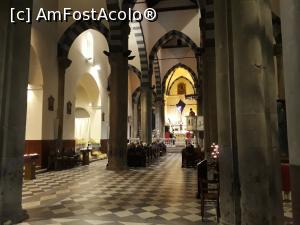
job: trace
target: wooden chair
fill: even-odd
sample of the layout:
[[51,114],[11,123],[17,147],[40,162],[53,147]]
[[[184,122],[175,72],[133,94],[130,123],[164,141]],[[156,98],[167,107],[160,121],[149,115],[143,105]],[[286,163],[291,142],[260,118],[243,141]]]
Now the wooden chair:
[[208,167],[207,160],[203,160],[197,165],[198,169],[198,193],[197,197],[201,199],[201,213],[202,221],[204,220],[205,204],[207,202],[215,202],[216,206],[217,222],[219,222],[220,214],[219,193],[219,181],[218,179],[210,180],[207,178]]

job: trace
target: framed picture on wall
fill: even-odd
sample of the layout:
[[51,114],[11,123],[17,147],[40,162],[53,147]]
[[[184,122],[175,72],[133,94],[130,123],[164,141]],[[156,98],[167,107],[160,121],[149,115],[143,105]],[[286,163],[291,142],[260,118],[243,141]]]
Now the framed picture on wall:
[[67,104],[67,114],[71,115],[72,113],[72,105],[71,101],[68,101]]
[[54,104],[55,100],[53,96],[51,96],[53,95],[49,96],[48,101],[48,110],[50,111],[54,111]]
[[105,122],[105,114],[106,113],[102,112],[102,117],[101,115],[102,121],[103,122]]

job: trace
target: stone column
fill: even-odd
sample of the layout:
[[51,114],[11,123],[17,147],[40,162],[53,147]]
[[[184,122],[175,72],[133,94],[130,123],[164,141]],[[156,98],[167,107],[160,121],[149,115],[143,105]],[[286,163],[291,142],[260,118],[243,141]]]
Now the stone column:
[[197,114],[199,116],[203,116],[203,94],[202,92],[203,88],[203,84],[202,79],[199,75],[199,79],[201,79],[201,82],[200,80],[197,88]]
[[215,25],[215,40],[216,44],[215,48],[216,52],[216,77],[218,116],[218,143],[220,147],[220,158],[219,162],[220,170],[220,192],[221,224],[228,225],[236,225],[241,224],[240,191],[238,164],[238,159],[236,129],[235,100],[233,73],[234,73],[232,53],[233,53],[232,38],[231,9],[230,1],[214,1]]
[[110,127],[109,146],[108,163],[107,168],[112,170],[116,170],[125,169],[127,164],[127,128],[128,106],[128,89],[123,87],[127,87],[128,83],[127,73],[126,68],[128,67],[128,63],[127,56],[124,56],[122,52],[111,52],[109,58],[111,69],[111,80],[110,103]]
[[155,102],[155,115],[156,119],[155,121],[156,125],[156,129],[159,130],[160,137],[163,137],[163,128],[164,124],[163,121],[164,109],[164,105],[161,99]]
[[107,168],[113,170],[117,170],[126,168],[127,162],[126,158],[127,146],[127,134],[128,100],[128,89],[123,87],[128,87],[128,80],[126,74],[127,73],[126,69],[128,66],[128,62],[127,57],[121,52],[111,52],[111,55],[109,57],[111,68],[111,81],[110,104],[110,126],[109,149],[109,158]]
[[272,18],[271,5],[270,0],[260,1],[261,18],[262,32],[261,31],[262,39],[263,70],[264,74],[265,102],[266,121],[267,123],[268,149],[269,151],[268,155],[269,177],[269,186],[271,222],[272,225],[281,225],[284,223],[283,218],[283,207],[282,190],[281,177],[280,160],[279,141],[278,125],[277,102],[277,85],[278,79],[275,72],[274,49],[274,36]]
[[276,55],[276,62],[277,70],[278,86],[278,99],[285,99],[285,94],[284,79],[283,66],[283,62],[282,51],[280,54]]
[[133,131],[132,129],[133,138],[137,138],[138,134],[138,103],[134,102],[133,103],[133,129],[132,127]]
[[64,58],[58,58],[58,70],[59,74],[58,85],[58,103],[57,116],[58,122],[57,141],[57,145],[56,147],[61,150],[63,147],[63,132],[64,118],[64,114],[65,100],[64,102],[65,94],[65,76],[67,68],[70,66],[72,61],[67,58],[63,57]]
[[291,181],[293,208],[294,224],[300,224],[300,178],[299,180],[300,172],[300,137],[299,139],[300,124],[299,120],[300,116],[300,103],[299,99],[300,93],[300,65],[299,61],[300,57],[300,42],[299,44],[300,36],[299,28],[300,20],[300,1],[296,0],[285,0],[281,2],[281,19],[282,23],[283,51],[284,72],[285,86],[285,90],[287,113],[288,135]]
[[0,33],[1,31],[0,40],[0,224],[10,221],[13,223],[18,223],[27,217],[26,213],[22,210],[22,194],[23,172],[23,161],[26,120],[27,92],[29,67],[30,37],[31,25],[19,22],[15,24],[10,23],[10,8],[13,7],[20,11],[26,8],[32,8],[32,1],[3,0],[0,4]]
[[127,168],[127,131],[128,109],[128,41],[128,37],[130,30],[128,23],[124,23],[123,21],[111,21],[110,28],[110,48],[109,59],[111,70],[110,112],[110,125],[109,148],[107,169],[112,170],[122,170]]
[[264,58],[262,52],[264,41],[262,37],[263,27],[261,23],[259,0],[250,0],[246,1],[240,0],[231,0],[232,16],[232,34],[234,69],[234,79],[236,126],[236,132],[238,152],[238,162],[241,196],[240,200],[241,210],[241,224],[262,225],[271,225],[272,221],[270,209],[270,183],[269,179],[270,171],[269,162],[270,154],[267,129],[270,124],[267,123],[265,102],[266,104],[264,81],[264,67]]
[[201,62],[203,69],[203,106],[204,122],[205,130],[204,135],[205,149],[208,150],[213,142],[218,143],[217,118],[216,91],[216,81],[215,48],[215,43],[214,22],[213,1],[205,1],[205,8],[202,12],[202,25],[204,28],[204,52],[202,55],[202,62]]
[[141,88],[141,134],[141,140],[146,143],[149,144],[153,143],[152,142],[152,90],[150,86],[148,85],[142,85]]

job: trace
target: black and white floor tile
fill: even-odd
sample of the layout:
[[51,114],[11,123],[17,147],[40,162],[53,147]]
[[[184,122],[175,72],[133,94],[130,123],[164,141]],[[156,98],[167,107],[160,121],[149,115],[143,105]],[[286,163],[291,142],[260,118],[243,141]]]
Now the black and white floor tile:
[[[155,225],[194,225],[205,224],[212,225],[216,224],[215,208],[213,204],[206,207],[205,222],[201,222],[200,209],[200,202],[196,197],[197,185],[196,170],[192,169],[185,169],[181,168],[181,154],[170,153],[148,168],[132,169],[120,172],[109,171],[105,169],[106,164],[106,160],[94,162],[88,166],[77,167],[69,170],[43,173],[38,175],[36,180],[28,181],[24,181],[23,196],[23,206],[27,211],[29,215],[29,219],[19,225],[42,225],[46,224],[57,225]],[[291,215],[290,210],[290,206],[287,202],[285,205],[287,218]]]
[[[126,225],[150,225],[154,224],[161,225],[186,225],[201,224],[200,207],[200,201],[195,198],[197,189],[196,178],[196,170],[192,169],[181,169],[181,154],[169,154],[158,162],[147,168],[137,169],[130,169],[127,171],[118,172],[108,171],[105,169],[106,161],[101,161],[95,162],[87,166],[79,167],[65,171],[51,172],[38,175],[36,180],[30,181],[25,181],[23,193],[23,206],[28,212],[30,218],[20,225],[35,225],[46,224],[59,225],[78,224],[83,225],[90,224],[95,225],[99,224]],[[215,207],[211,205],[206,206],[205,224],[216,224]]]

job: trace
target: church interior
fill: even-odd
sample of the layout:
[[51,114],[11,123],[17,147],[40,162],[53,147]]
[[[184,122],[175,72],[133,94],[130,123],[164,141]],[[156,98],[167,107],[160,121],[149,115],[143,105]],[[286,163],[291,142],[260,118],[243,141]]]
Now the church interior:
[[[2,0],[0,6],[0,224],[39,225],[43,224],[58,225],[205,225],[300,225],[300,103],[300,31],[300,0],[72,0],[28,0],[24,1]],[[63,12],[67,8],[81,12],[104,9],[108,12],[132,10],[142,12],[152,9],[158,14],[155,20],[78,20],[74,18],[59,22],[32,20],[29,24],[22,21],[12,22],[12,9],[29,11],[36,16],[40,10]]]

